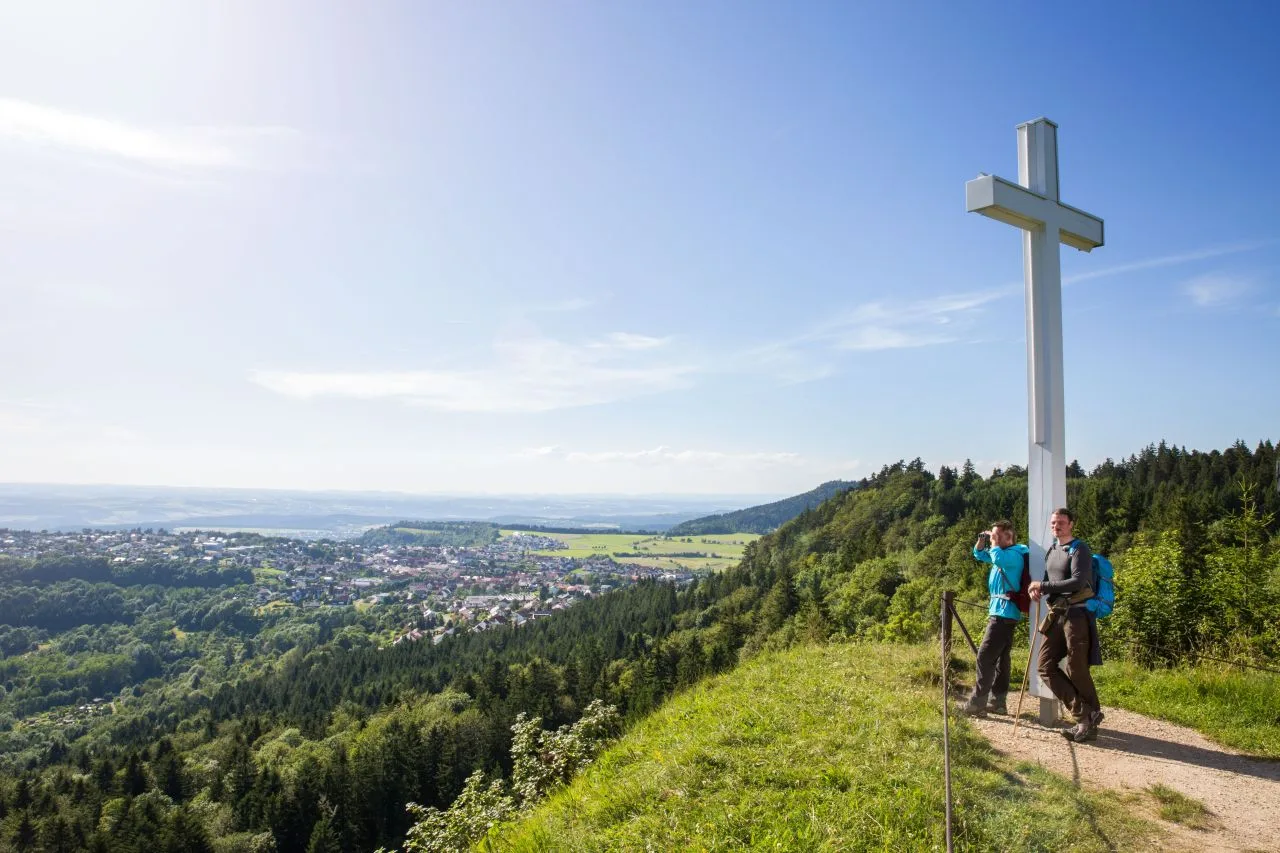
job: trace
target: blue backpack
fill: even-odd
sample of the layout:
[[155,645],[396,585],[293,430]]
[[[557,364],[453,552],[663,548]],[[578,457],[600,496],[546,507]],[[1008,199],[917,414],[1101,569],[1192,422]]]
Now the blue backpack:
[[[1094,593],[1093,597],[1085,601],[1084,606],[1094,618],[1104,618],[1110,615],[1115,604],[1114,569],[1110,560],[1106,557],[1097,553],[1092,553],[1092,562],[1094,578],[1092,585]],[[1074,541],[1068,549],[1068,554],[1073,554],[1075,549]]]

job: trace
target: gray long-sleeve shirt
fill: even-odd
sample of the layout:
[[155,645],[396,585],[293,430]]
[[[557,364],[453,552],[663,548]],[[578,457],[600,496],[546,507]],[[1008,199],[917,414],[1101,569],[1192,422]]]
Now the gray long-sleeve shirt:
[[1066,597],[1093,583],[1092,564],[1092,554],[1087,544],[1078,540],[1074,540],[1074,551],[1069,553],[1069,545],[1065,546],[1055,541],[1047,553],[1045,561],[1046,579],[1042,583],[1042,589],[1048,594],[1051,605],[1061,598]]

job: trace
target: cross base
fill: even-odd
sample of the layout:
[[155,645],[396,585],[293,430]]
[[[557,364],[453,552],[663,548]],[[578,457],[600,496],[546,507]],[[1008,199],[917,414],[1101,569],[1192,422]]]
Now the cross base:
[[1040,724],[1046,727],[1050,727],[1056,724],[1059,719],[1059,701],[1055,698],[1039,698],[1039,720]]

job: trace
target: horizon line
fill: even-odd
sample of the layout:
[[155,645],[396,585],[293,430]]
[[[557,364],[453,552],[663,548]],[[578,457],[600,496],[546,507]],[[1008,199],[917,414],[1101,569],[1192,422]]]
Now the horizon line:
[[[415,492],[393,489],[325,488],[189,485],[104,482],[8,481],[0,481],[0,489],[11,487],[90,488],[151,489],[300,493],[308,494],[389,495],[436,498],[493,498],[500,497],[533,498],[548,497],[667,498],[730,497],[745,496],[766,497],[775,492],[605,492],[589,491],[577,492],[465,491]],[[837,477],[822,483],[841,479]]]

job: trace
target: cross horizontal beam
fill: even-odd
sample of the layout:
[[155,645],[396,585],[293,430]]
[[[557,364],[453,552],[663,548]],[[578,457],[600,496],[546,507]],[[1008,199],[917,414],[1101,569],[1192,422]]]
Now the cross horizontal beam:
[[995,176],[985,175],[966,182],[967,212],[976,212],[1028,231],[1036,231],[1051,224],[1059,230],[1059,241],[1069,246],[1087,252],[1104,244],[1104,228],[1102,220],[1082,211],[1034,192],[1019,185]]

